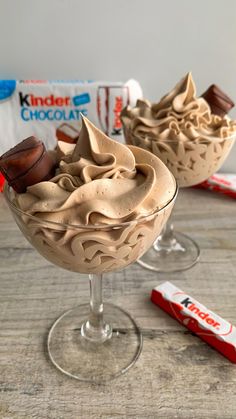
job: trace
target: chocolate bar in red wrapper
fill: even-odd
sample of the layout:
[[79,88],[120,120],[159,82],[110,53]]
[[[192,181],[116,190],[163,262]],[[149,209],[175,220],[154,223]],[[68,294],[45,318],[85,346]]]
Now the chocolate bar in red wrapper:
[[103,131],[109,136],[115,139],[120,140],[123,134],[122,128],[122,124],[120,118],[120,114],[122,109],[130,103],[130,96],[129,87],[124,85],[122,86],[114,85],[112,86],[99,86],[98,91],[97,102],[97,106],[99,121]]
[[127,86],[120,87],[116,86],[110,86],[109,89],[109,98],[108,121],[108,136],[112,136],[112,138],[118,139],[122,134],[122,124],[120,118],[120,114],[122,109],[128,105],[130,101],[129,96],[129,91]]
[[178,321],[228,358],[231,362],[236,363],[236,328],[227,321],[223,319],[213,312],[208,309],[196,300],[169,282],[165,282],[152,290],[151,298],[152,302],[160,307]]
[[74,144],[78,141],[79,135],[79,131],[72,126],[72,125],[66,123],[62,123],[56,130],[56,136],[59,142],[60,141],[61,141]]
[[216,192],[222,193],[229,196],[233,198],[236,198],[236,174],[215,174],[205,181],[195,186],[197,188],[201,188],[210,190]]

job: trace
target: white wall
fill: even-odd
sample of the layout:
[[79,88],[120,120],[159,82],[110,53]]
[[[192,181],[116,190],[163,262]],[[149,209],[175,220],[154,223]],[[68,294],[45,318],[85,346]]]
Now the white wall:
[[[139,80],[146,96],[152,100],[157,100],[173,86],[187,71],[191,70],[200,94],[214,81],[236,101],[236,49],[235,45],[236,33],[236,0],[228,0],[108,0],[0,0],[0,73],[2,77],[23,78],[69,79],[73,78],[123,80],[133,77]],[[236,171],[236,146],[224,166],[224,171]],[[230,114],[236,118],[236,110]]]

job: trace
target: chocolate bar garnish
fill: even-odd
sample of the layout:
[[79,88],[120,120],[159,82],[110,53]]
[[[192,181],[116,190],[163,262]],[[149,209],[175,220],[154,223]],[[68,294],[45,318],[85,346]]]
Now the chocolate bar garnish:
[[217,85],[213,84],[202,94],[202,96],[206,101],[209,105],[212,113],[221,117],[223,117],[233,108],[235,104],[234,103]]
[[31,136],[21,142],[5,153],[0,158],[0,170],[8,182],[8,183],[17,193],[21,193],[25,192],[27,187],[42,181],[48,180],[54,176],[55,168],[55,164],[50,155],[46,150],[43,142],[39,140],[35,137]]
[[79,137],[79,131],[72,126],[66,123],[62,123],[56,130],[56,134],[58,141],[63,141],[69,143],[76,143]]

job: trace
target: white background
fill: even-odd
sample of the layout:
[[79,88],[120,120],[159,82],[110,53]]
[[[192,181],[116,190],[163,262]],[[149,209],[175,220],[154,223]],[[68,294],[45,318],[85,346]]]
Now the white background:
[[[155,101],[171,89],[182,76],[191,69],[199,95],[212,83],[217,83],[236,103],[236,0],[228,0],[101,0],[0,0],[0,78],[37,79],[84,79],[125,80],[135,77],[142,85],[145,97]],[[223,168],[225,171],[236,172],[236,145]],[[231,116],[236,118],[236,111],[232,111]]]

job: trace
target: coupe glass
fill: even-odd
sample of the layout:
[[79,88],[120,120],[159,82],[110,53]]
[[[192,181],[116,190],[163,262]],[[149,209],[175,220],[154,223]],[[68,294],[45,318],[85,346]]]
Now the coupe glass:
[[90,283],[90,304],[82,304],[63,313],[55,322],[50,330],[47,342],[48,353],[53,364],[62,372],[75,379],[98,383],[103,383],[120,375],[125,372],[135,363],[139,356],[142,348],[142,335],[131,315],[121,308],[109,303],[103,304],[102,295],[102,274],[123,268],[137,260],[152,244],[161,231],[171,212],[177,193],[177,187],[170,201],[162,208],[157,210],[152,214],[136,220],[114,225],[69,225],[46,221],[22,211],[15,204],[15,193],[7,184],[4,191],[7,202],[18,226],[26,238],[42,256],[54,264],[70,271],[88,274]]
[[[227,157],[235,141],[235,132],[230,136],[223,138],[215,137],[208,140],[199,139],[186,141],[184,144],[173,140],[168,141],[154,140],[148,138],[146,142],[142,139],[133,137],[129,138],[129,134],[126,130],[125,135],[127,143],[135,145],[149,150],[163,161],[172,173],[176,180],[179,187],[182,188],[194,186],[206,180],[219,169]],[[153,271],[162,272],[173,272],[182,271],[190,268],[198,261],[200,254],[200,250],[198,245],[193,239],[182,233],[175,231],[172,223],[168,222],[163,229],[161,234],[156,240],[152,248],[137,261],[142,266]]]

